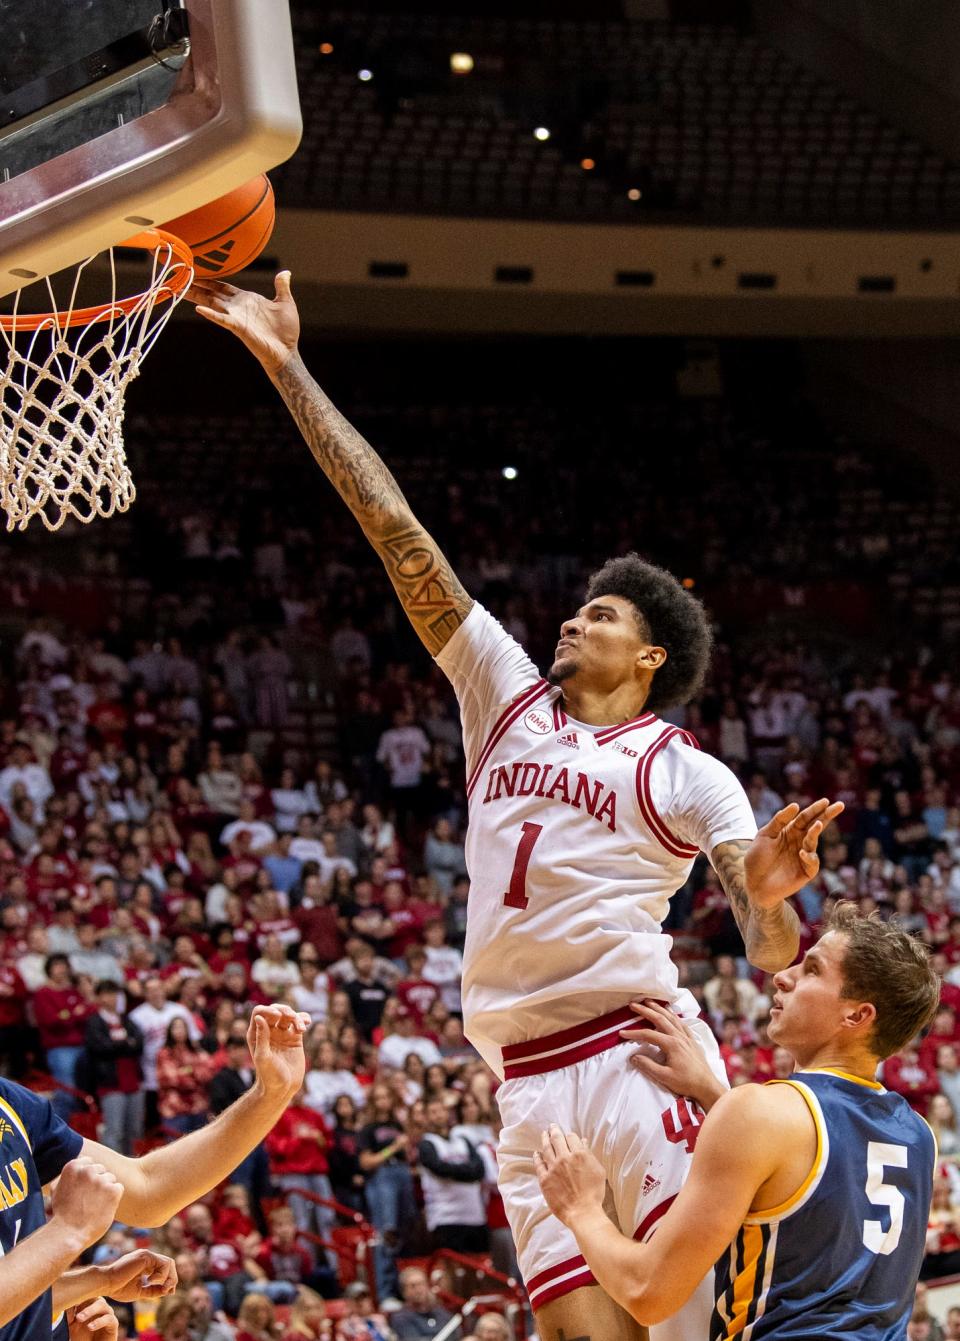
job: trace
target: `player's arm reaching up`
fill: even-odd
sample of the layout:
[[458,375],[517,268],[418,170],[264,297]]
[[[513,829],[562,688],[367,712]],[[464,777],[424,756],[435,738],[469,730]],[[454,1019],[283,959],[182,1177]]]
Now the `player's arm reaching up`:
[[794,803],[780,810],[753,838],[719,843],[709,855],[720,879],[745,944],[747,958],[751,964],[767,972],[777,972],[793,962],[799,949],[799,918],[785,900],[808,884],[820,871],[816,844],[821,833],[844,809],[843,803],[821,799],[802,810]]
[[281,394],[317,462],[352,513],[380,557],[414,629],[431,655],[436,656],[463,622],[473,605],[436,543],[416,519],[399,486],[379,456],[331,402],[304,365],[298,351],[300,319],[290,288],[289,271],[277,275],[273,300],[219,281],[197,280],[189,294],[202,316],[234,333],[257,358]]

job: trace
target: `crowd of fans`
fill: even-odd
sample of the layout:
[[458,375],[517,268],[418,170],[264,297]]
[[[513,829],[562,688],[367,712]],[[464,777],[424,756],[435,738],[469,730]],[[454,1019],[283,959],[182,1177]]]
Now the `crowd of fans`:
[[[281,1000],[310,1015],[305,1088],[271,1136],[237,1169],[223,1194],[187,1209],[154,1237],[177,1261],[182,1287],[157,1313],[150,1341],[248,1341],[433,1335],[447,1315],[418,1265],[437,1248],[490,1255],[496,1269],[515,1275],[512,1246],[496,1187],[497,1082],[463,1036],[459,990],[469,885],[464,860],[463,762],[455,705],[443,678],[408,636],[374,559],[333,503],[315,526],[319,480],[292,464],[283,481],[287,520],[199,497],[186,512],[145,483],[142,528],[158,546],[118,545],[123,523],[84,558],[111,597],[61,609],[71,581],[19,556],[5,575],[12,618],[0,716],[0,1067],[13,1076],[53,1077],[53,1103],[75,1123],[97,1121],[101,1140],[125,1153],[191,1131],[230,1104],[252,1081],[246,1022],[253,1004]],[[761,825],[784,803],[829,795],[847,807],[822,840],[822,873],[795,900],[808,945],[837,898],[903,921],[930,946],[943,982],[942,1008],[928,1036],[885,1064],[882,1080],[931,1120],[942,1151],[924,1273],[932,1278],[960,1270],[960,686],[918,640],[904,652],[817,641],[811,620],[818,600],[863,599],[848,607],[852,625],[880,590],[896,601],[930,559],[914,547],[869,543],[878,531],[908,528],[898,476],[865,454],[775,441],[719,403],[679,401],[644,425],[653,443],[675,441],[676,453],[616,465],[635,490],[630,518],[590,515],[576,487],[578,434],[602,444],[601,420],[566,428],[561,413],[409,409],[392,431],[421,441],[432,425],[437,453],[467,435],[511,445],[533,491],[508,498],[471,458],[463,471],[472,506],[416,456],[399,469],[415,506],[445,539],[463,579],[533,651],[576,602],[588,564],[631,542],[680,571],[693,571],[722,622],[710,680],[699,701],[671,715],[740,775]],[[719,1039],[732,1085],[788,1073],[792,1063],[765,1036],[771,985],[748,967],[727,900],[704,858],[670,908],[675,957]],[[338,731],[323,754],[291,739],[291,690],[323,702]],[[337,1235],[355,1211],[377,1230],[368,1286],[352,1282]],[[265,490],[283,420],[264,411],[242,427],[264,459],[243,478],[255,498]],[[937,615],[903,598],[904,626],[929,635]],[[826,474],[834,512],[819,516],[810,459]],[[174,418],[154,417],[158,459],[174,440]],[[852,518],[843,498],[861,495],[870,482],[871,518]],[[490,1312],[475,1322],[478,1341],[496,1341],[502,1318]],[[754,623],[748,627],[731,596],[750,581]],[[59,619],[28,616],[55,589],[62,600]],[[120,1254],[130,1236],[119,1226],[95,1251]],[[787,507],[777,505],[776,479],[796,481]],[[779,605],[757,604],[760,580],[777,589]],[[595,489],[603,495],[607,456],[597,449]],[[939,505],[916,484],[913,513]],[[617,433],[640,412],[618,408]],[[391,432],[383,406],[366,419]],[[215,431],[225,452],[236,424]],[[683,502],[657,512],[656,494]]]

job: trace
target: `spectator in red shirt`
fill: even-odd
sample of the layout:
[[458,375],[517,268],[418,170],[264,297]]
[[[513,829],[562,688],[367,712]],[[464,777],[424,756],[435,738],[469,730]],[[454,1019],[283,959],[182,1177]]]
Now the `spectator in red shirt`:
[[213,1291],[215,1301],[221,1300],[227,1312],[235,1316],[238,1312],[246,1290],[262,1278],[263,1272],[253,1259],[245,1257],[241,1247],[234,1242],[217,1237],[210,1209],[204,1204],[199,1202],[188,1207],[183,1214],[187,1229],[186,1241],[188,1247],[195,1257],[204,1283],[217,1289]]
[[396,995],[412,1016],[418,1028],[423,1024],[424,1019],[439,996],[439,987],[423,978],[423,969],[426,963],[426,952],[421,944],[413,944],[404,952],[408,971],[395,988]]
[[160,1049],[157,1060],[158,1109],[161,1120],[180,1134],[196,1130],[205,1125],[208,1108],[208,1083],[219,1068],[219,1062],[192,1040],[186,1020],[182,1017],[173,1019],[168,1027],[164,1046]]
[[[34,998],[34,1013],[49,1072],[62,1085],[74,1088],[77,1062],[83,1053],[86,1021],[95,1008],[80,992],[74,982],[67,956],[62,954],[49,955],[44,966],[48,983],[36,992]],[[70,1114],[74,1100],[67,1094],[59,1090],[51,1100],[59,1113]]]
[[333,1273],[321,1278],[315,1267],[314,1260],[309,1250],[298,1238],[298,1231],[292,1209],[286,1206],[275,1208],[268,1216],[270,1232],[257,1253],[256,1262],[268,1279],[254,1287],[276,1302],[288,1303],[295,1299],[298,1286],[306,1284],[314,1288],[322,1286],[329,1290],[332,1283]]
[[235,872],[238,890],[248,891],[252,888],[257,875],[261,868],[261,861],[252,853],[251,836],[248,830],[240,830],[229,844],[229,854],[223,862],[224,870],[231,869]]
[[396,881],[389,881],[384,888],[383,905],[385,915],[393,932],[388,944],[388,956],[395,960],[403,958],[411,945],[419,940],[425,922],[422,910],[408,901],[402,885]]
[[96,985],[96,1011],[87,1019],[85,1033],[86,1061],[89,1074],[86,1088],[96,1096],[104,1118],[103,1144],[127,1156],[135,1154],[135,1143],[142,1138],[144,1129],[145,1101],[140,1060],[144,1043],[143,1035],[135,1023],[118,1012],[119,987],[113,980],[103,980]]
[[116,684],[107,681],[102,687],[97,699],[87,711],[87,720],[93,734],[104,744],[110,743],[122,748],[129,724],[129,713],[120,700],[120,692]]
[[[328,1200],[333,1196],[326,1152],[330,1142],[330,1129],[321,1114],[305,1104],[305,1090],[301,1089],[265,1141],[274,1182],[289,1193],[294,1189],[302,1189]],[[332,1210],[301,1196],[288,1196],[288,1202],[298,1230],[317,1233],[328,1241],[335,1222],[335,1216]],[[336,1256],[328,1251],[329,1264],[336,1270]]]
[[10,1076],[16,1080],[24,1074],[27,1065],[26,1056],[28,1040],[24,1009],[27,996],[27,989],[17,968],[9,963],[0,963],[0,1062],[5,1065]]
[[933,1019],[929,1033],[924,1037],[919,1050],[921,1064],[928,1070],[935,1071],[938,1048],[943,1045],[957,1043],[959,1038],[957,1026],[956,1014],[952,1006],[945,1004],[942,1001]]
[[883,1083],[889,1089],[903,1096],[920,1115],[925,1118],[930,1098],[939,1091],[939,1083],[935,1070],[927,1067],[921,1059],[919,1050],[913,1046],[909,1046],[886,1060],[882,1066]]
[[302,879],[299,901],[294,910],[293,919],[300,932],[304,944],[308,943],[314,947],[321,963],[325,967],[341,958],[344,950],[343,938],[338,922],[338,909],[330,900],[318,873],[308,873]]

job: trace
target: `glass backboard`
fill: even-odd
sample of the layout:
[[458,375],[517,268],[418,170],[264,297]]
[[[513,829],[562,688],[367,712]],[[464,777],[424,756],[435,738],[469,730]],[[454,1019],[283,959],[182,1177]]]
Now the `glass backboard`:
[[0,92],[0,296],[216,198],[285,160],[296,149],[302,130],[288,0],[3,0],[3,57]]

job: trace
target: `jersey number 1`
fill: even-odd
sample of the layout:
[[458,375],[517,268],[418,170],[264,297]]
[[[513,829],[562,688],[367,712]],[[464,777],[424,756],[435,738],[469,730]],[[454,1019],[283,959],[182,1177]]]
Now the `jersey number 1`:
[[509,887],[504,896],[504,905],[513,908],[526,909],[529,901],[525,893],[527,872],[533,849],[543,829],[542,825],[526,822],[522,824],[521,836],[516,854]]

